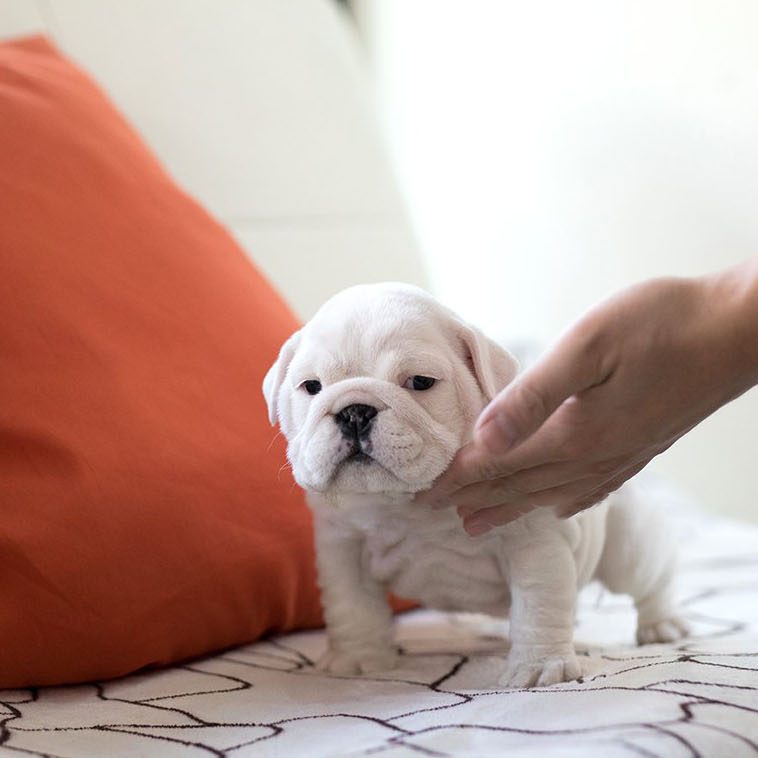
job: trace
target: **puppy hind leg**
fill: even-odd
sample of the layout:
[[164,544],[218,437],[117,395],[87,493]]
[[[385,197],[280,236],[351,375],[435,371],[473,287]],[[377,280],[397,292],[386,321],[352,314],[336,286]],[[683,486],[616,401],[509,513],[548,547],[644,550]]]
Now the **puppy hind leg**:
[[638,644],[675,641],[687,635],[688,627],[676,610],[673,587],[676,564],[676,548],[662,514],[651,505],[642,501],[633,487],[627,487],[615,496],[609,506],[606,525],[606,540],[596,574],[597,578],[612,592],[631,595],[637,610],[637,628],[636,637]]

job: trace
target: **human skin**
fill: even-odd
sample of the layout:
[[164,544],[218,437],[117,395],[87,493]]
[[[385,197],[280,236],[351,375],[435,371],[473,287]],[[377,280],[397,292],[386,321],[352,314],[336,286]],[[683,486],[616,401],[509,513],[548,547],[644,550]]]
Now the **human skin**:
[[725,271],[699,278],[669,278],[646,281],[626,289],[596,306],[570,328],[544,357],[495,397],[478,419],[472,441],[461,449],[444,475],[416,501],[442,507],[456,507],[467,532],[474,537],[540,506],[556,507],[557,514],[566,518],[604,499],[705,418],[758,383],[758,257]]

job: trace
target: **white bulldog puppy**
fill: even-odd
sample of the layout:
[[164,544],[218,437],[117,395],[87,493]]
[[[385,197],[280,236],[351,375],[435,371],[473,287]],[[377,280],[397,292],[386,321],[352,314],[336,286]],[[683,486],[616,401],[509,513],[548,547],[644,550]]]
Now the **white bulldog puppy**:
[[468,537],[453,509],[439,511],[412,502],[413,494],[429,488],[471,436],[474,423],[481,410],[517,373],[517,364],[510,354],[418,288],[400,284],[358,285],[331,298],[303,328],[288,339],[262,385],[272,424],[278,422],[288,442],[288,459],[314,513],[317,562],[330,647],[319,665],[338,674],[357,674],[392,668],[396,660],[387,590],[436,609],[510,616],[510,650],[501,684],[512,687],[549,685],[582,675],[572,642],[577,589],[595,577],[612,591],[632,595],[638,612],[638,642],[674,641],[687,631],[673,608],[671,586],[676,551],[655,509],[635,500],[629,485],[598,506],[567,520],[558,519],[550,508],[540,508],[479,538]]

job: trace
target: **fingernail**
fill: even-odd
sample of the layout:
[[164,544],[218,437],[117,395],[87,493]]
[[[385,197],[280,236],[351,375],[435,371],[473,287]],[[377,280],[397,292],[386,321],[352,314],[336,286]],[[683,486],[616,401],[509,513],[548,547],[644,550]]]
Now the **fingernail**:
[[468,535],[473,537],[481,535],[489,531],[494,527],[494,526],[483,519],[472,519],[469,521],[464,523],[464,528]]
[[474,427],[474,432],[478,432],[484,425],[490,422],[493,418],[495,414],[494,407],[492,403],[485,407],[478,417]]

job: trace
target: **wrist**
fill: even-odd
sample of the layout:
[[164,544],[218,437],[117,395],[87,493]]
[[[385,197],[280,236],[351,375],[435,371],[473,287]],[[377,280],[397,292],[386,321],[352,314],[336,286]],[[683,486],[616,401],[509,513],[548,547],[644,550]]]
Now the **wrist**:
[[740,393],[745,391],[758,382],[758,257],[704,279],[707,296],[717,312],[729,361],[734,371],[735,389]]

